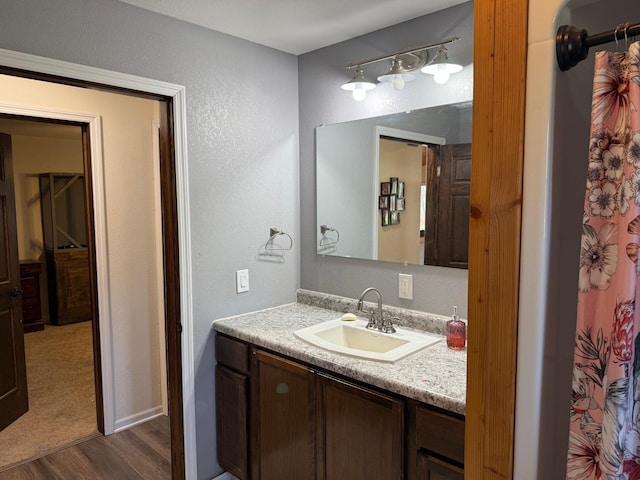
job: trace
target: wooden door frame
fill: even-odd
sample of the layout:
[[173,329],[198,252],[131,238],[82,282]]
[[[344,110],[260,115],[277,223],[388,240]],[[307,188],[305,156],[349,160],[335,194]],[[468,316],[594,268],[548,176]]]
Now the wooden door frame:
[[163,244],[165,299],[165,313],[169,403],[169,411],[171,430],[171,449],[172,479],[196,478],[197,474],[195,439],[194,372],[193,364],[190,253],[188,195],[188,186],[186,166],[185,92],[182,86],[36,56],[0,49],[0,74],[15,76],[151,99],[160,101],[160,174],[163,227]]
[[94,198],[93,171],[92,162],[95,158],[92,154],[92,143],[91,126],[88,122],[81,124],[83,169],[86,178],[84,196],[85,210],[87,229],[87,242],[89,262],[89,274],[92,327],[92,344],[94,363],[94,380],[95,390],[97,426],[100,433],[105,434],[104,396],[102,370],[103,366],[101,354],[102,348],[99,309],[99,301],[97,281],[98,276],[96,258],[96,238],[95,227]]
[[517,331],[519,296],[520,239],[522,210],[522,176],[524,160],[524,126],[528,12],[528,0],[474,0],[474,74],[472,174],[469,256],[469,315],[467,398],[465,440],[465,477],[469,479],[513,479],[514,465]]

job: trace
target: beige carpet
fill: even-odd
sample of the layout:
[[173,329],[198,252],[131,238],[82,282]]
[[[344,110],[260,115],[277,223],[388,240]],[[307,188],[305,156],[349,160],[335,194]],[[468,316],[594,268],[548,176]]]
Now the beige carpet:
[[45,325],[45,330],[26,334],[25,341],[29,406],[29,411],[0,433],[0,470],[29,459],[41,456],[51,451],[97,434],[91,321],[60,326]]

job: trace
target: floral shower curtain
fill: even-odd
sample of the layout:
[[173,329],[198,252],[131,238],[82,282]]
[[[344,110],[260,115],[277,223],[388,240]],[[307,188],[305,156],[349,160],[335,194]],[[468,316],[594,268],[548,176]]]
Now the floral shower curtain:
[[640,261],[640,77],[639,68],[640,46],[640,42],[632,44],[626,53],[596,53],[588,169],[581,242],[576,336],[575,341],[570,431],[567,470],[567,479],[640,479],[640,306],[639,289]]

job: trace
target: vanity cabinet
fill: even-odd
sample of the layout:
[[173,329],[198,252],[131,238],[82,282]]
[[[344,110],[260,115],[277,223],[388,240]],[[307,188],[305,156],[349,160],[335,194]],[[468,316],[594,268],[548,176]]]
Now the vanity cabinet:
[[418,468],[416,480],[464,480],[464,473],[461,468],[439,459],[425,454],[419,453],[417,458],[418,464]]
[[464,420],[445,413],[422,407],[416,407],[416,445],[418,449],[417,460],[417,471],[416,480],[464,480],[464,473],[462,467],[464,460]]
[[225,336],[216,335],[215,339],[217,364],[215,380],[216,386],[216,400],[217,450],[218,462],[227,470],[239,479],[244,480],[248,478],[248,418],[247,414],[249,406],[249,350],[248,345]]
[[304,365],[258,349],[252,349],[251,423],[252,427],[251,479],[276,480],[287,478],[298,478],[328,480],[369,480],[373,478],[381,480],[394,480],[400,478],[403,467],[403,402],[393,398],[316,371]]
[[298,478],[307,480],[400,480],[462,480],[464,455],[464,419],[402,397],[364,386],[325,371],[259,348],[218,333],[216,337],[216,403],[218,463],[241,480],[279,480],[287,478]]
[[272,480],[302,478],[316,479],[316,419],[315,396],[315,373],[303,365],[257,349],[252,349],[252,399],[250,408],[251,414],[251,479],[256,480]]
[[371,480],[395,480],[403,477],[404,401],[340,380],[324,374],[317,374],[319,423],[319,474],[317,478],[321,480]]

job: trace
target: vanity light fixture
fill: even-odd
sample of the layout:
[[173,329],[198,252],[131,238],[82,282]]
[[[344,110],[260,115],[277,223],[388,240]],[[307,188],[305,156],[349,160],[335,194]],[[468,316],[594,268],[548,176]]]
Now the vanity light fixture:
[[[362,67],[379,61],[391,59],[391,66],[388,72],[377,77],[378,82],[390,83],[393,90],[401,90],[407,82],[416,78],[412,72],[420,70],[425,73],[432,73],[426,69],[433,65],[438,72],[435,78],[438,83],[445,83],[449,74],[462,70],[462,66],[448,63],[446,45],[457,41],[460,37],[451,37],[436,43],[408,49],[390,54],[384,55],[360,62],[347,65],[347,69],[354,70],[354,76],[350,81],[342,85],[342,89],[352,92],[353,98],[357,101],[361,101],[366,97],[366,92],[375,88],[376,84],[366,78]],[[432,62],[428,65],[429,49],[439,48],[438,53]],[[446,80],[440,81],[446,76]]]
[[365,77],[362,69],[358,65],[355,70],[354,76],[352,80],[342,85],[342,89],[352,92],[353,99],[357,101],[362,101],[366,96],[366,92],[375,88],[376,85]]
[[448,52],[444,45],[441,45],[433,61],[420,70],[424,73],[434,75],[434,81],[439,84],[444,84],[448,81],[451,74],[460,72],[463,68],[461,65],[449,61],[448,56]]
[[[392,65],[389,71],[385,74],[378,77],[379,82],[390,82],[393,89],[396,90],[401,90],[404,86],[406,82],[414,80],[416,76],[409,72],[415,69],[410,67],[405,67],[402,57],[395,56],[392,61]],[[425,53],[425,61],[426,59],[426,50]]]

